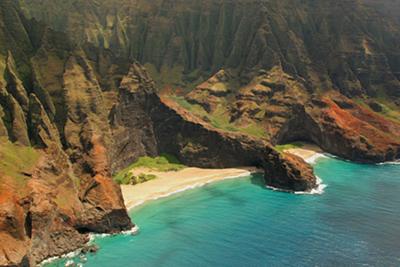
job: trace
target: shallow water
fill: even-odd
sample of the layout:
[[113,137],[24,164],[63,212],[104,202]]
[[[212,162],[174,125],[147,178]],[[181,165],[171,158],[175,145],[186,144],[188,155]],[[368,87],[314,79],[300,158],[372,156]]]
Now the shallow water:
[[[101,249],[95,254],[89,256],[83,266],[284,266],[400,266],[400,165],[361,165],[329,158],[319,159],[315,167],[316,173],[327,186],[322,195],[298,195],[268,190],[264,186],[260,175],[223,181],[147,203],[131,211],[130,214],[140,229],[137,235],[119,235],[110,237],[96,238],[95,242]],[[53,263],[49,266],[64,266],[67,258]],[[76,263],[80,262],[80,258],[74,258]]]

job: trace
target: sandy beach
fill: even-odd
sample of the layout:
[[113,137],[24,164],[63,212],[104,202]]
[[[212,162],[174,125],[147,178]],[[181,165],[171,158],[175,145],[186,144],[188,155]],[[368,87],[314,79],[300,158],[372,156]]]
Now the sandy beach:
[[[126,207],[130,209],[144,203],[144,202],[173,194],[187,189],[201,186],[213,182],[231,178],[247,176],[253,173],[263,171],[252,167],[244,167],[220,169],[208,169],[189,167],[179,171],[161,172],[154,171],[144,168],[137,168],[132,170],[133,175],[137,175],[142,173],[149,174],[153,174],[157,176],[157,178],[137,185],[121,185],[122,192]],[[310,162],[317,157],[323,152],[318,146],[304,143],[301,148],[293,148],[285,150],[285,152],[294,154],[304,159],[305,161]]]
[[285,152],[293,154],[298,156],[302,158],[307,162],[313,161],[313,159],[323,153],[323,152],[320,147],[317,146],[313,144],[304,143],[303,142],[302,147],[296,148],[291,148],[283,151]]
[[144,202],[166,196],[191,188],[198,187],[209,183],[226,179],[247,176],[253,173],[261,171],[253,167],[245,167],[221,169],[206,169],[189,167],[179,171],[164,172],[160,172],[143,169],[138,169],[133,172],[136,173],[140,173],[153,174],[157,176],[157,178],[137,185],[121,185],[122,192],[126,207],[130,209],[144,203]]

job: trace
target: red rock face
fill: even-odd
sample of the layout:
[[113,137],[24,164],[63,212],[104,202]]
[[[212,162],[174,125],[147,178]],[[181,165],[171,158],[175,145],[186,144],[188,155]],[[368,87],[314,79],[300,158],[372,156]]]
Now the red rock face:
[[[342,132],[342,136],[353,138],[355,147],[361,150],[359,155],[355,155],[354,157],[359,156],[359,160],[373,161],[373,158],[383,161],[388,160],[392,160],[396,158],[398,149],[400,148],[400,125],[397,124],[375,113],[348,100],[348,103],[352,103],[350,108],[346,109],[341,107],[330,99],[323,99],[328,106],[327,110],[323,110],[322,117],[325,121],[330,121]],[[362,153],[366,153],[363,157]]]
[[399,124],[357,104],[345,97],[337,94],[331,97],[325,97],[321,99],[312,99],[303,106],[297,108],[290,119],[286,121],[275,137],[275,142],[282,143],[298,140],[303,140],[315,143],[328,152],[346,159],[362,162],[379,162],[395,160],[399,158],[400,140]]
[[1,193],[0,206],[0,252],[0,265],[14,265],[28,263],[33,265],[49,257],[63,254],[79,248],[88,241],[88,232],[112,233],[131,228],[132,224],[126,212],[119,187],[111,180],[110,176],[103,176],[99,174],[92,178],[87,178],[86,181],[91,181],[90,185],[80,184],[78,179],[72,175],[73,171],[67,155],[56,146],[52,146],[43,151],[42,157],[29,174],[30,178],[23,184],[16,184],[14,178],[0,177],[3,184],[0,188]]
[[8,177],[8,180],[2,179],[2,180],[0,202],[0,248],[2,252],[0,255],[0,265],[15,264],[21,262],[26,256],[26,249],[29,243],[26,237],[24,224],[25,220],[25,210],[18,204],[17,192],[15,192],[15,188],[7,183],[12,183],[12,178]]
[[394,160],[399,158],[400,144],[400,125],[397,123],[353,102],[347,98],[339,95],[335,95],[331,97],[326,97],[322,99],[323,103],[327,106],[320,108],[311,105],[305,109],[309,119],[314,121],[313,123],[319,127],[319,131],[313,130],[314,140],[324,149],[336,155],[349,159],[364,162],[378,162]]

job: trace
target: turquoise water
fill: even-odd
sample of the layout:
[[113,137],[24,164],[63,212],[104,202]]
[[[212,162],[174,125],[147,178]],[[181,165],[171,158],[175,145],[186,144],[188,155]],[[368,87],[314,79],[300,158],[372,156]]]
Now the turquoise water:
[[[89,256],[83,266],[400,266],[400,165],[361,165],[329,158],[319,160],[314,170],[327,186],[324,193],[320,195],[298,195],[272,191],[264,188],[261,176],[256,176],[223,181],[154,201],[132,210],[130,214],[140,229],[137,235],[121,235],[99,238],[95,241],[101,249],[95,254]],[[66,259],[52,264],[54,266],[64,266]]]

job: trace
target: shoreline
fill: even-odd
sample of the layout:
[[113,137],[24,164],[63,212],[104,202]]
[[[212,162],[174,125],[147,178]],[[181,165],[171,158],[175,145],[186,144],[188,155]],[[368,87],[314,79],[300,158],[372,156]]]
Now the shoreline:
[[[252,167],[224,168],[220,169],[210,169],[190,167],[178,171],[162,172],[153,171],[140,168],[133,172],[136,174],[143,172],[156,175],[158,178],[140,184],[132,185],[121,185],[121,190],[126,208],[129,211],[150,201],[166,197],[188,190],[201,187],[214,182],[243,177],[256,173],[263,173],[263,170]],[[283,151],[299,156],[309,164],[313,164],[319,158],[325,156],[323,151],[317,146],[310,144],[305,144],[300,148],[292,148]],[[61,258],[72,258],[80,253],[81,248],[61,255],[48,258],[39,263],[38,267],[55,261]],[[321,194],[326,186],[319,178],[319,188],[307,193],[303,192],[292,192],[296,194]],[[87,244],[91,243],[95,237],[103,237],[113,235],[111,234],[95,234],[91,233]],[[136,224],[132,229],[119,233],[122,234],[134,234],[138,232],[139,228]],[[266,187],[272,190],[280,191],[281,190],[270,187]]]
[[163,172],[148,171],[146,174],[153,174],[157,176],[157,178],[137,185],[121,185],[121,189],[125,205],[128,211],[149,201],[170,196],[171,195],[191,189],[203,186],[214,182],[248,176],[254,173],[262,173],[263,171],[254,167],[244,167],[220,169],[208,169],[189,167],[179,171]]
[[284,152],[292,154],[297,156],[301,158],[308,163],[311,164],[315,163],[315,162],[318,158],[323,157],[325,153],[321,148],[316,145],[307,143],[303,143],[301,147],[296,148],[292,148],[284,150]]
[[[190,167],[178,171],[160,172],[142,168],[132,171],[136,175],[140,173],[152,174],[157,176],[157,178],[146,182],[134,185],[121,185],[121,189],[125,205],[128,211],[149,201],[170,196],[177,193],[196,188],[215,182],[230,179],[238,178],[248,176],[254,173],[263,173],[263,171],[254,167],[246,167],[215,169],[210,169]],[[324,156],[323,151],[316,145],[306,143],[301,147],[284,150],[284,152],[293,154],[299,156],[309,164],[313,164],[319,158]]]

